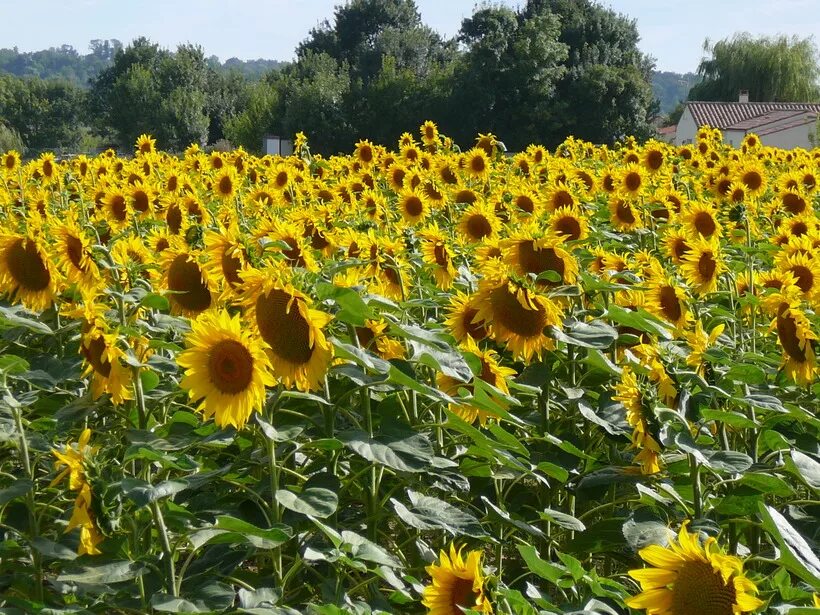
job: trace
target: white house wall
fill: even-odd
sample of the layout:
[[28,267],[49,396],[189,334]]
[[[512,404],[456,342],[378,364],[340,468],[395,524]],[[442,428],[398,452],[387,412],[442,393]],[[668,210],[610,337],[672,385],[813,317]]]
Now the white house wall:
[[675,140],[675,145],[680,145],[693,142],[698,128],[690,110],[687,106],[678,122]]
[[808,135],[813,134],[816,126],[814,121],[806,124],[786,129],[773,133],[760,136],[761,142],[766,145],[786,149],[791,149],[799,147],[810,149],[812,146]]

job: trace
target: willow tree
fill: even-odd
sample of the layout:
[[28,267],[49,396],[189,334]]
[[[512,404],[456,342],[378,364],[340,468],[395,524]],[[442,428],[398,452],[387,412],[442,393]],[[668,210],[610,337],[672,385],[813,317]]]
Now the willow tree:
[[812,102],[820,100],[818,53],[813,39],[785,35],[755,38],[747,33],[741,33],[713,44],[706,41],[704,50],[708,56],[701,61],[697,72],[702,79],[689,93],[689,100],[718,101],[737,101],[739,90],[748,90],[750,102],[786,101],[793,102]]

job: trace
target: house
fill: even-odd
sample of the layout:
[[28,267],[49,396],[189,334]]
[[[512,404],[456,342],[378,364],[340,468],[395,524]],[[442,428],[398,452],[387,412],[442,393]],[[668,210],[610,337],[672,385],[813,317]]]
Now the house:
[[676,136],[677,130],[677,125],[668,126],[657,128],[656,131],[659,135],[659,139],[667,143],[675,143]]
[[817,119],[820,114],[820,103],[766,102],[748,102],[748,93],[742,91],[738,102],[710,102],[694,101],[686,102],[683,113],[678,123],[674,144],[680,145],[693,142],[697,129],[701,126],[706,125],[722,130],[725,143],[738,147],[747,133],[755,133],[765,145],[787,149],[791,149],[799,147],[808,149],[812,147],[817,135]]

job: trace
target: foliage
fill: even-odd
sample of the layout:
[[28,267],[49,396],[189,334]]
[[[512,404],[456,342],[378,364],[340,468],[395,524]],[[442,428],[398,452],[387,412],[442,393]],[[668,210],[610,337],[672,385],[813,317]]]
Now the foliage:
[[797,36],[755,37],[747,33],[742,33],[710,45],[707,40],[703,48],[710,56],[702,60],[697,73],[703,80],[690,91],[689,100],[724,101],[737,101],[739,90],[748,90],[750,102],[782,101],[795,102],[813,102],[820,99],[820,67],[816,45],[811,38],[801,39]]
[[78,146],[83,136],[82,126],[85,120],[86,108],[86,95],[84,90],[65,80],[44,80],[36,77],[30,78],[19,78],[0,74],[0,118],[18,134],[26,148],[34,152],[50,149],[65,149],[72,150]]
[[681,102],[687,100],[690,89],[701,80],[695,73],[687,73],[683,74],[666,71],[653,71],[651,81],[654,95],[658,99],[660,112],[664,114],[670,114],[677,106]]
[[14,150],[21,153],[24,153],[25,149],[24,143],[15,129],[9,127],[4,124],[0,123],[0,151]]
[[[767,148],[752,134],[735,150],[713,130],[701,129],[692,147],[628,140],[611,148],[569,138],[554,151],[539,147],[506,157],[491,134],[463,154],[430,122],[391,151],[362,140],[351,155],[321,158],[299,134],[295,156],[257,158],[243,151],[205,153],[194,144],[180,157],[156,150],[153,138],[140,135],[133,158],[106,153],[57,161],[49,154],[23,164],[13,151],[0,157],[0,610],[15,612],[325,614],[420,613],[424,604],[475,606],[482,614],[639,613],[634,601],[674,601],[680,613],[749,612],[755,593],[773,613],[811,613],[812,592],[820,590],[818,419],[818,282],[818,153]],[[324,107],[349,86],[347,67],[325,54],[309,52],[290,77],[306,88],[315,77],[328,89]],[[136,61],[128,78],[150,80]]]

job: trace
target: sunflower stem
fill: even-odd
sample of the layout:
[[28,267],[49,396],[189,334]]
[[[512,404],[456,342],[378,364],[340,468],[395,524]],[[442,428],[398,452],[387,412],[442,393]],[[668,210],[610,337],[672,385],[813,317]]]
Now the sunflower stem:
[[167,562],[168,574],[167,587],[174,597],[178,596],[176,580],[176,575],[174,559],[174,555],[170,545],[167,529],[165,525],[163,516],[158,501],[155,500],[151,505],[151,509],[154,517],[156,528],[160,538],[161,547],[165,558]]
[[702,500],[700,476],[700,468],[698,463],[693,454],[689,454],[690,472],[690,477],[692,482],[693,494],[694,517],[697,519],[701,518],[703,513],[702,506]]

